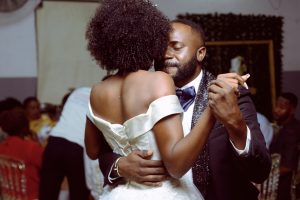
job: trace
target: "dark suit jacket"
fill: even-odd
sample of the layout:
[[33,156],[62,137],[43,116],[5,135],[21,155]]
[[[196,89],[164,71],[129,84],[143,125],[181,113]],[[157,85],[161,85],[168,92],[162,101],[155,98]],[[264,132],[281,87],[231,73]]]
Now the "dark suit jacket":
[[[209,182],[206,199],[211,200],[252,200],[257,199],[258,192],[251,182],[260,183],[264,181],[268,177],[271,167],[271,159],[258,123],[257,120],[256,110],[252,101],[249,95],[249,91],[242,87],[239,89],[241,94],[238,100],[238,104],[248,127],[251,133],[251,140],[249,152],[246,156],[239,156],[233,147],[229,139],[226,128],[221,123],[217,122],[208,140],[208,149],[209,159],[208,164],[210,173]],[[214,77],[207,71],[203,70],[203,75],[197,94],[193,115],[192,126],[198,119],[203,110],[207,106],[208,96],[208,84]]]
[[[256,112],[255,108],[246,90],[241,89],[241,94],[238,103],[251,133],[251,142],[248,156],[243,157],[238,156],[229,140],[227,132],[223,125],[217,122],[208,140],[209,157],[209,167],[211,175],[206,199],[211,200],[252,200],[257,199],[258,192],[251,182],[259,183],[266,179],[270,171],[271,163],[269,152],[267,151],[265,143],[257,121]],[[207,104],[207,83],[214,78],[210,73],[204,70],[203,77],[197,94],[193,117],[193,121],[196,121]],[[103,145],[106,145],[105,151],[99,156],[100,167],[104,175],[106,183],[108,183],[107,179],[109,171],[113,163],[119,155],[112,153],[108,145],[104,143]]]

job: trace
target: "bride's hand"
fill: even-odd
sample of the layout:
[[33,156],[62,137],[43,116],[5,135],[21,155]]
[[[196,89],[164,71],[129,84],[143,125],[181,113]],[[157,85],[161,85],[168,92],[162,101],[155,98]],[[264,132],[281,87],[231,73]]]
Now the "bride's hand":
[[250,76],[250,74],[248,74],[241,76],[236,73],[227,73],[223,74],[219,74],[217,77],[216,82],[223,82],[231,87],[238,96],[239,94],[238,86],[240,85],[247,89],[248,89],[248,87],[246,83],[246,81]]
[[221,80],[225,82],[231,86],[232,87],[236,89],[237,89],[239,85],[240,85],[248,89],[248,87],[246,83],[246,81],[250,76],[250,74],[248,74],[241,76],[236,73],[226,73],[224,74],[220,74],[217,76],[217,80]]

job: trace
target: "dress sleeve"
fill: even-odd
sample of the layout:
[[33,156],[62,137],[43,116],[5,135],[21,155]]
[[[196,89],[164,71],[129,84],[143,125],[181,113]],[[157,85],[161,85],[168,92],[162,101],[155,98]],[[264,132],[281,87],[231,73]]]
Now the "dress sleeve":
[[179,114],[183,113],[183,110],[176,95],[167,95],[169,96],[164,96],[157,99],[150,104],[147,112],[144,114],[139,115],[129,120],[124,123],[129,139],[133,139],[151,130],[156,123],[163,118],[174,114]]

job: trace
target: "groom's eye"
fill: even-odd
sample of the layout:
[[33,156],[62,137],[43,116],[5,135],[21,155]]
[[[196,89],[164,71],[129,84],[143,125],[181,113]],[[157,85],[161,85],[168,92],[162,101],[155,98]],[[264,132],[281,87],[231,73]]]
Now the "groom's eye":
[[175,50],[179,50],[183,48],[183,45],[179,43],[178,43],[174,45],[173,48]]

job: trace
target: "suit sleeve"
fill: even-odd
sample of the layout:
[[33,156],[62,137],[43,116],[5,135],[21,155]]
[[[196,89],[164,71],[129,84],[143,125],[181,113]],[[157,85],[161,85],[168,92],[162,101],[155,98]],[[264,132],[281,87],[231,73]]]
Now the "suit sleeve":
[[117,158],[122,157],[118,154],[115,154],[109,146],[104,138],[102,134],[101,135],[101,149],[100,153],[99,158],[98,158],[101,171],[103,173],[104,179],[104,185],[108,184],[113,185],[117,184],[123,179],[121,178],[117,179],[112,182],[112,184],[108,179],[108,178],[110,175],[111,168]]
[[257,118],[256,110],[247,90],[241,89],[241,95],[238,101],[239,106],[247,125],[250,130],[251,138],[250,146],[248,154],[245,156],[237,156],[237,161],[242,169],[241,169],[245,174],[249,180],[256,183],[260,183],[264,181],[268,177],[271,167],[271,159],[270,154],[266,147],[266,144],[258,123]]

